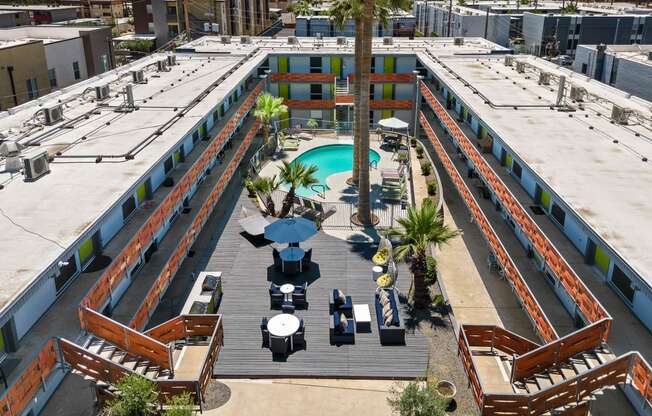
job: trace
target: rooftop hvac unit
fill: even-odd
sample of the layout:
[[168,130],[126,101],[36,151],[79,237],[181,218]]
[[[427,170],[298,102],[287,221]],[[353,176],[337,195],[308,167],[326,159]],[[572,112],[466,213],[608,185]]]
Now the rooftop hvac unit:
[[211,30],[211,23],[209,22],[204,22],[203,24],[203,28],[204,32],[210,32]]
[[526,66],[525,62],[519,61],[517,61],[516,64],[516,71],[519,73],[523,73],[525,72],[525,68]]
[[251,37],[247,36],[241,36],[240,41],[241,44],[252,44]]
[[163,60],[161,60],[157,61],[157,70],[160,72],[165,72],[169,71],[167,59]]
[[217,23],[211,23],[211,31],[215,33],[219,33],[219,24]]
[[462,37],[455,37],[454,40],[454,45],[456,46],[460,46],[464,45],[464,38]]
[[226,44],[230,44],[231,42],[231,37],[229,36],[221,36],[220,39],[221,43]]
[[50,172],[49,165],[48,156],[48,152],[43,152],[31,158],[24,158],[23,163],[25,179],[27,181],[33,181],[46,174]]
[[298,43],[298,39],[294,36],[288,36],[287,39],[287,43],[290,45],[297,45]]
[[383,40],[383,45],[393,45],[393,38],[391,37],[384,37]]
[[583,101],[586,94],[586,90],[584,88],[575,86],[571,86],[570,89],[569,96],[571,100],[578,101],[580,102]]
[[56,106],[44,109],[45,121],[46,125],[51,125],[60,121],[63,120],[63,110],[61,105]]
[[167,63],[169,67],[175,66],[176,64],[176,55],[167,55]]
[[539,85],[550,85],[551,74],[548,72],[541,71],[539,75]]
[[510,55],[506,55],[504,58],[504,65],[510,67],[513,65],[514,60],[514,56]]
[[632,110],[630,109],[623,108],[619,106],[614,104],[612,109],[611,118],[615,122],[624,125],[628,124],[628,120],[631,114],[632,114]]
[[110,94],[110,88],[108,84],[103,85],[95,87],[96,97],[99,102],[108,98]]
[[337,37],[337,45],[342,46],[343,46],[347,45],[347,41],[346,37]]
[[146,82],[145,80],[144,71],[142,70],[133,70],[135,71],[131,71],[132,77],[132,81],[135,83],[141,84]]

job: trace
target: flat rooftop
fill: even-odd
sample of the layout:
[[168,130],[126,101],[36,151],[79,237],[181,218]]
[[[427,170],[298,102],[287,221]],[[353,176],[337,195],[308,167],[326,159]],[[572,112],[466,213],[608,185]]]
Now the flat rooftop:
[[[3,235],[0,245],[3,260],[0,264],[0,311],[4,311],[46,271],[56,268],[55,262],[71,245],[85,237],[84,233],[118,202],[122,196],[135,187],[151,168],[173,149],[214,106],[230,94],[263,59],[261,53],[252,57],[208,94],[205,98],[137,154],[133,160],[103,158],[102,163],[95,163],[95,155],[121,155],[152,134],[246,56],[234,53],[217,59],[206,56],[177,56],[177,64],[168,72],[157,72],[155,62],[166,57],[161,54],[156,54],[30,102],[0,114],[0,132],[5,140],[17,141],[22,144],[40,143],[39,147],[29,146],[23,150],[21,156],[27,157],[46,151],[51,155],[60,152],[65,156],[77,156],[75,160],[56,158],[50,165],[51,172],[33,182],[25,182],[21,174],[11,174],[5,170],[5,160],[0,160],[0,214],[0,229]],[[123,104],[122,90],[131,80],[129,69],[144,69],[149,83],[134,85],[133,91],[137,112],[116,112],[115,108]],[[46,127],[37,111],[63,102],[65,122],[72,122],[72,128],[60,128],[61,123]],[[111,98],[98,105],[95,101],[94,87],[108,83],[110,87]]]
[[[652,103],[640,99],[538,58],[519,55],[519,60],[529,63],[527,71],[522,75],[503,64],[503,57],[446,57],[445,63],[459,78],[445,70],[425,53],[417,53],[422,62],[435,72],[450,88],[481,119],[576,213],[586,225],[596,233],[636,271],[648,284],[652,286],[652,257],[648,254],[652,243],[652,203],[646,190],[652,189],[652,165],[642,159],[652,157],[652,133],[650,126]],[[521,106],[534,105],[550,105],[555,103],[558,85],[542,86],[538,84],[538,71],[534,68],[542,69],[556,75],[566,75],[567,89],[571,84],[585,88],[592,98],[583,104],[583,109],[568,101],[578,111],[572,112],[552,110],[548,107],[527,109]],[[627,126],[610,123],[611,106],[610,102],[636,111],[640,115]],[[465,80],[495,104],[506,104],[510,107],[492,108],[466,85]]]
[[36,26],[23,26],[0,29],[0,43],[10,44],[11,42],[22,43],[39,40],[46,44],[68,39],[79,37],[81,33],[90,31],[101,30],[109,26],[98,26],[76,27],[57,25],[38,25]]
[[70,10],[77,10],[80,6],[66,6],[60,5],[56,6],[52,5],[12,5],[0,4],[0,10],[14,10],[21,11],[19,10],[30,11],[47,11]]
[[[650,55],[652,52],[652,45],[641,45],[638,44],[634,45],[607,45],[606,53],[615,56],[619,58],[631,60],[646,65],[652,66],[652,59],[650,59]],[[597,49],[597,45],[579,45],[586,48]]]

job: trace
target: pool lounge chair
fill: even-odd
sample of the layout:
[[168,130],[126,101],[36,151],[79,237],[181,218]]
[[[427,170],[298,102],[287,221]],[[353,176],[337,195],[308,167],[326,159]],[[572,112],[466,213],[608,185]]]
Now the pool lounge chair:
[[326,211],[324,211],[323,203],[315,201],[312,203],[313,209],[305,213],[303,216],[310,219],[314,220],[318,220],[323,222],[325,220],[329,217],[337,212],[336,206],[333,206]]
[[299,148],[299,140],[297,139],[291,138],[287,138],[283,141],[282,148],[283,150],[288,151],[297,151]]
[[406,167],[406,165],[405,164],[401,164],[398,168],[394,169],[385,169],[381,170],[381,177],[384,179],[401,179],[404,175]]
[[258,213],[251,215],[249,215],[247,210],[243,206],[242,211],[244,218],[238,220],[239,225],[250,235],[255,236],[263,235],[265,227],[269,225],[269,223],[262,215]]

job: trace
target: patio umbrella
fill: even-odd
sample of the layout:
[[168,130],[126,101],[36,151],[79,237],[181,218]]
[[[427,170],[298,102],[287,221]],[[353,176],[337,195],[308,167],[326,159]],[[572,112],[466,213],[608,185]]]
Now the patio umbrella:
[[397,118],[393,117],[385,119],[384,119],[383,119],[378,122],[378,123],[381,127],[391,129],[398,130],[407,129],[409,124]]
[[317,228],[315,222],[302,218],[288,218],[286,219],[280,219],[265,227],[265,238],[278,243],[294,243],[304,241],[317,233]]

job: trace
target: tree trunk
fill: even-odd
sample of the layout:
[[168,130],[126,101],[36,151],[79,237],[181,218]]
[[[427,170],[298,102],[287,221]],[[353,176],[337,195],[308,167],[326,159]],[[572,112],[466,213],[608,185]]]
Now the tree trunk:
[[428,299],[427,287],[425,281],[426,265],[427,263],[425,254],[421,255],[415,254],[412,259],[410,268],[413,275],[414,291],[414,304],[415,308],[420,309],[427,307]]
[[354,135],[354,153],[352,173],[352,181],[357,184],[359,180],[359,169],[360,165],[359,160],[360,152],[360,127],[361,123],[360,116],[360,81],[363,64],[362,59],[362,51],[364,35],[363,27],[361,18],[357,17],[355,21],[355,80],[353,85],[354,105],[354,127],[353,131]]
[[357,216],[360,223],[367,225],[372,224],[370,201],[369,162],[369,119],[370,69],[372,53],[372,41],[374,0],[365,0],[362,19],[363,23],[364,38],[362,54],[362,67],[360,81],[360,106],[359,110],[360,114],[359,179],[358,188],[359,192]]
[[294,200],[295,194],[295,188],[291,187],[283,201],[282,207],[278,217],[280,218],[284,218],[288,215],[292,208]]

